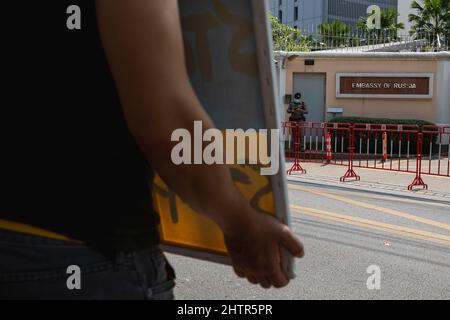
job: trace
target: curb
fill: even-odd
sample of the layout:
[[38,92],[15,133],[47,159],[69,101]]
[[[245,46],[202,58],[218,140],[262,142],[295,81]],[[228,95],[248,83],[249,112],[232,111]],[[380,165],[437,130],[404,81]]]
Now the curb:
[[287,181],[290,183],[294,183],[319,187],[327,189],[342,190],[353,192],[359,192],[368,193],[401,198],[415,200],[420,200],[437,203],[449,205],[450,207],[450,199],[443,199],[440,197],[428,195],[410,194],[406,194],[401,191],[395,191],[393,190],[388,192],[374,188],[365,187],[359,186],[352,186],[325,181],[307,181],[297,178],[287,177]]

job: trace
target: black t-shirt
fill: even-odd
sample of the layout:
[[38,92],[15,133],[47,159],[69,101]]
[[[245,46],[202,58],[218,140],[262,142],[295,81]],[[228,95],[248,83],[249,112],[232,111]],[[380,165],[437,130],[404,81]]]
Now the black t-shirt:
[[[0,116],[0,219],[23,223],[63,234],[71,238],[83,241],[102,250],[135,250],[155,244],[158,240],[157,217],[152,207],[149,183],[153,173],[127,127],[114,82],[102,47],[97,24],[94,0],[56,0],[52,1],[8,1],[2,4],[1,33],[1,72],[2,82]],[[81,10],[81,30],[69,30],[67,26],[67,7],[77,4]]]

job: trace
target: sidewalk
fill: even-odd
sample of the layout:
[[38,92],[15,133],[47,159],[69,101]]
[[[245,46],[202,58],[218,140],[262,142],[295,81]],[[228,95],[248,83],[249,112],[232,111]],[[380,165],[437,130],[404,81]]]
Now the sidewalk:
[[[408,185],[410,185],[415,177],[416,174],[391,171],[358,168],[354,168],[355,172],[361,177],[361,181],[356,181],[350,180],[344,183],[340,182],[340,177],[344,175],[347,170],[347,166],[329,165],[310,163],[301,163],[302,166],[308,173],[303,175],[297,172],[291,176],[287,176],[288,181],[295,182],[305,182],[363,190],[380,192],[385,193],[394,193],[409,196],[420,196],[431,197],[437,200],[450,201],[450,177],[431,176],[425,175],[421,176],[428,185],[429,189],[416,188],[412,191],[408,191]],[[293,162],[286,162],[286,171],[292,166]]]

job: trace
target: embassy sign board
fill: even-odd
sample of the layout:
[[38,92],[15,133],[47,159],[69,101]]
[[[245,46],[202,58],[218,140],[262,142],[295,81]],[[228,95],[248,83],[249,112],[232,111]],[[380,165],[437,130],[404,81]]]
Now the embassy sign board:
[[336,98],[348,98],[395,99],[433,99],[433,73],[337,73],[336,78]]
[[[184,41],[187,67],[194,90],[206,111],[220,130],[235,129],[249,130],[280,129],[281,120],[279,119],[274,81],[275,75],[267,2],[260,0],[180,0],[179,4]],[[212,220],[198,213],[169,188],[158,175],[153,182],[153,200],[154,206],[160,217],[160,230],[163,249],[167,252],[225,264],[230,264],[221,230]],[[253,207],[263,214],[271,215],[288,226],[290,221],[287,197],[283,153],[279,142],[279,172],[272,176],[261,175],[262,164],[229,165],[231,174],[237,188]],[[293,259],[286,251],[282,251],[279,262],[288,276],[293,277]],[[259,134],[258,139],[268,139]]]

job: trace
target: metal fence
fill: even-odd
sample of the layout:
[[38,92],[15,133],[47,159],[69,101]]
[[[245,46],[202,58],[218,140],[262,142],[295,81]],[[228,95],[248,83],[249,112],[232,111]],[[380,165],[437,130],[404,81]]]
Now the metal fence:
[[295,162],[287,174],[293,174],[297,172],[306,173],[300,163],[309,162],[344,166],[348,167],[347,173],[341,178],[342,182],[352,178],[359,180],[354,168],[363,168],[411,173],[416,173],[416,178],[408,189],[418,186],[428,188],[421,175],[429,175],[450,177],[450,126],[425,126],[394,124],[362,124],[340,123],[292,122],[284,122],[283,127],[283,134],[287,159]]
[[427,52],[448,51],[450,47],[450,38],[440,35],[429,33],[424,33],[416,35],[405,34],[389,31],[383,31],[369,34],[362,32],[355,31],[350,34],[328,33],[310,33],[304,40],[305,44],[311,51],[328,50],[349,52],[354,51],[387,52],[409,51],[418,52]]

